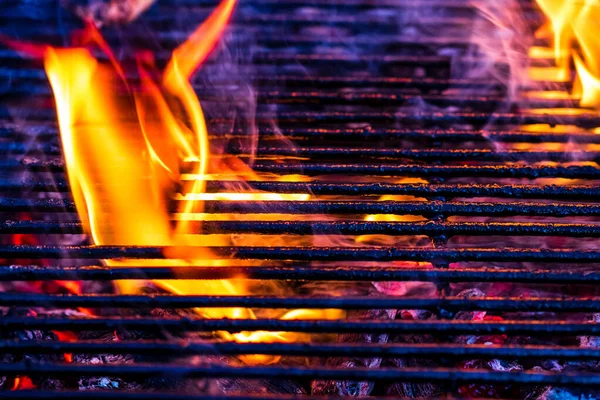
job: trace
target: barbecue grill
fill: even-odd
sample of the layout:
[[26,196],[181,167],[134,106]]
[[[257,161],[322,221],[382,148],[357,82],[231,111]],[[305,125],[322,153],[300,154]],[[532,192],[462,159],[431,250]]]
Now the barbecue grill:
[[[0,343],[0,388],[5,399],[137,399],[285,399],[322,396],[349,398],[368,394],[379,398],[500,397],[539,399],[560,393],[595,396],[599,387],[600,337],[599,253],[600,139],[592,130],[600,125],[596,111],[559,112],[576,107],[574,100],[536,97],[513,100],[495,72],[511,73],[511,66],[499,61],[490,67],[465,28],[483,18],[471,2],[455,0],[383,1],[240,0],[223,47],[233,50],[210,57],[194,85],[207,110],[211,142],[226,143],[226,152],[249,160],[245,115],[244,90],[256,87],[256,124],[260,137],[252,167],[259,178],[247,182],[249,188],[270,193],[310,193],[313,201],[206,200],[205,213],[236,213],[237,219],[197,221],[195,226],[205,234],[275,236],[285,238],[274,246],[259,238],[254,244],[214,247],[215,254],[237,262],[228,268],[205,265],[171,268],[139,265],[116,268],[105,267],[100,260],[163,258],[164,248],[127,246],[96,246],[85,240],[65,174],[51,94],[43,70],[8,49],[0,52],[4,104],[1,127],[0,232],[2,331]],[[139,44],[148,28],[165,55],[217,4],[211,0],[179,0],[169,5],[160,1],[128,28],[106,28],[107,39]],[[110,283],[119,280],[190,279],[217,280],[241,278],[256,282],[286,282],[290,293],[262,293],[244,296],[175,295],[156,290],[136,295],[116,294]],[[65,33],[79,24],[78,18],[49,1],[25,2],[12,0],[1,7],[3,33],[60,44]],[[256,309],[348,309],[348,318],[339,320],[207,319],[184,311],[192,308],[245,307]],[[262,331],[306,333],[330,338],[306,343],[239,343],[212,338],[211,331]],[[66,281],[82,282],[83,293],[37,291],[24,293],[20,288]],[[531,35],[544,19],[529,2],[513,2]],[[269,365],[246,365],[239,356],[254,354],[280,355],[282,360]],[[476,77],[460,76],[455,72],[487,67],[489,74]],[[227,181],[208,181],[207,192],[228,190]],[[235,74],[218,73],[224,63],[234,64]],[[34,386],[17,388],[16,380],[28,377]],[[550,60],[535,59],[533,65],[552,65]],[[70,332],[68,340],[55,332]]]

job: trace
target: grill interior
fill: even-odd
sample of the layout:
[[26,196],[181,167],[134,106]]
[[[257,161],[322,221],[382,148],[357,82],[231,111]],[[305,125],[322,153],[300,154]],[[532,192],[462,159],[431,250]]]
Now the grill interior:
[[[519,87],[521,95],[513,99],[508,79],[521,72],[500,56],[495,60],[473,40],[474,33],[497,30],[471,2],[455,0],[383,1],[241,0],[222,45],[200,70],[194,83],[208,117],[211,143],[250,161],[248,133],[255,124],[260,134],[252,167],[258,175],[247,187],[268,193],[310,193],[311,201],[206,200],[206,213],[235,213],[236,219],[197,221],[197,229],[207,235],[229,235],[231,246],[213,248],[220,256],[237,260],[231,267],[151,267],[142,265],[110,269],[99,260],[163,258],[163,248],[93,246],[83,235],[66,179],[50,89],[43,69],[9,50],[1,50],[0,84],[4,101],[0,141],[1,283],[0,387],[4,398],[54,398],[205,399],[223,396],[240,399],[313,397],[317,396],[414,398],[489,397],[541,399],[556,393],[593,394],[600,381],[596,371],[600,355],[598,271],[600,137],[594,133],[600,119],[594,110],[570,111],[578,102],[525,94],[538,88],[532,83]],[[128,27],[107,28],[103,32],[110,41],[153,48],[161,60],[216,6],[213,0],[160,1]],[[79,21],[74,15],[46,0],[31,2],[11,0],[0,6],[3,34],[61,44]],[[240,279],[251,280],[258,288],[252,296],[176,296],[149,288],[139,295],[116,294],[112,280],[188,279]],[[203,319],[186,310],[195,307],[248,307],[254,309],[345,309],[349,317],[341,320],[281,320],[267,316],[256,319]],[[310,343],[240,343],[219,341],[210,332],[259,330],[308,333],[315,339]],[[543,19],[530,2],[514,1],[503,8],[515,11],[530,37]],[[249,365],[237,356],[252,354],[283,355],[278,364]],[[83,294],[72,295],[55,281],[82,281]],[[30,377],[36,390],[13,390],[17,377]],[[224,179],[208,182],[209,193],[232,189]],[[270,292],[259,288],[277,280],[288,292]],[[551,67],[551,60],[535,59],[528,68]]]

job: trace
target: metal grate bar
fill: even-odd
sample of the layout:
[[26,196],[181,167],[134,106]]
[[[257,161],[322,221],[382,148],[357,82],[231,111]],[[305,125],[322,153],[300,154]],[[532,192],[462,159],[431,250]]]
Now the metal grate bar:
[[[271,89],[280,86],[287,88],[305,88],[317,85],[319,89],[360,88],[365,88],[421,90],[425,92],[445,90],[449,88],[458,89],[500,90],[507,88],[501,81],[486,79],[475,79],[471,80],[461,79],[388,77],[374,76],[321,76],[317,78],[311,76],[293,75],[263,75],[249,72],[243,74],[244,79],[237,80],[233,77],[225,81],[220,81],[216,77],[212,87],[229,86],[233,84],[242,84],[250,82],[258,88],[265,87]],[[10,68],[0,68],[0,78],[5,79],[13,78],[19,79],[7,94],[23,93],[50,94],[50,89],[46,83],[47,79],[44,72],[36,69],[26,70],[21,70]],[[128,80],[134,81],[138,79],[135,75],[127,74]],[[205,86],[193,86],[199,92],[203,91]],[[552,84],[539,81],[539,86]],[[565,83],[565,90],[570,87],[569,83]],[[366,42],[372,44],[372,38]],[[284,40],[289,45],[289,39]]]
[[[328,195],[382,195],[387,194],[420,196],[425,197],[493,197],[537,198],[546,199],[552,198],[565,199],[594,200],[600,196],[600,187],[593,185],[575,185],[571,186],[511,184],[507,185],[493,184],[413,184],[371,183],[293,182],[248,181],[248,185],[258,190],[281,193],[295,193],[308,191],[315,194]],[[222,183],[218,181],[207,181],[208,190],[217,190],[222,187]],[[0,180],[0,189],[3,184]]]
[[[522,113],[445,112],[447,113],[435,112],[410,113],[404,112],[391,113],[375,112],[359,112],[353,113],[331,112],[291,112],[269,115],[262,113],[256,113],[256,121],[261,127],[265,125],[269,126],[274,120],[283,125],[290,124],[297,124],[308,125],[318,123],[344,124],[349,123],[369,123],[382,124],[386,123],[439,124],[447,125],[466,124],[484,125],[492,122],[497,125],[518,125],[541,124],[554,125],[558,123],[566,125],[572,125],[587,128],[594,128],[600,125],[600,116],[591,112],[580,115],[564,115],[559,116],[553,115],[552,111],[548,109],[548,114]],[[22,111],[14,109],[14,112],[21,112],[29,117],[31,121],[55,121],[55,110]],[[226,118],[213,118],[212,123],[231,124],[233,120]],[[8,119],[10,116],[7,111],[1,111],[0,118]]]
[[[515,202],[443,202],[439,201],[421,202],[381,201],[221,201],[208,200],[204,202],[206,212],[216,213],[289,214],[394,214],[399,215],[410,214],[426,216],[452,215],[471,216],[487,215],[500,216],[512,216],[516,215],[558,217],[573,216],[600,216],[600,205],[583,203],[531,203],[527,204]],[[35,211],[54,212],[75,212],[75,205],[73,201],[52,199],[32,200],[4,198],[0,200],[0,212]],[[0,232],[33,232],[80,233],[80,227],[73,223],[64,223],[60,225],[56,223],[36,221],[9,221],[0,222]],[[420,229],[461,229],[461,225],[432,223],[424,224],[413,223],[415,230]],[[462,227],[476,233],[479,225],[469,224]],[[217,230],[218,223],[213,221],[204,221],[206,227],[214,226],[213,230]],[[370,226],[385,226],[364,221],[362,224],[366,230]],[[542,224],[537,228],[525,228],[526,224],[518,224],[521,229],[542,229]],[[228,226],[247,223],[242,221],[230,222]],[[300,222],[290,221],[290,229],[295,225],[300,226]],[[409,229],[398,223],[396,229]],[[334,228],[322,224],[324,230]],[[490,225],[490,233],[497,229]],[[272,223],[273,230],[277,226],[277,222]],[[354,224],[357,230],[361,228]]]
[[538,178],[545,177],[581,179],[595,179],[600,178],[600,168],[593,166],[563,166],[541,165],[536,166],[528,165],[474,165],[440,166],[405,164],[333,164],[319,163],[297,164],[254,163],[254,167],[256,171],[277,173],[281,174],[302,173],[309,175],[338,174],[385,175],[396,176],[401,175],[431,177],[488,177],[511,178]]
[[241,367],[227,367],[218,365],[200,366],[138,364],[104,365],[45,364],[32,364],[16,363],[14,364],[0,364],[0,373],[33,376],[58,376],[62,377],[83,376],[115,376],[135,378],[149,378],[159,376],[186,378],[210,378],[227,377],[232,378],[243,377],[251,379],[334,379],[366,380],[379,382],[384,381],[438,382],[528,384],[547,384],[561,386],[600,387],[600,374],[581,372],[541,373],[525,372],[498,372],[445,368],[422,369],[418,368],[405,368],[401,369],[383,368],[374,369],[361,367],[337,369],[310,367],[267,367],[263,366]]
[[[488,235],[507,236],[521,235],[530,236],[600,237],[600,224],[546,223],[532,223],[492,222],[488,223],[472,222],[416,222],[342,221],[192,221],[189,228],[199,234],[227,234],[234,233],[292,235],[330,235],[334,234],[353,235],[378,234],[393,235],[453,236],[462,235],[471,235],[484,236]],[[69,223],[21,220],[22,221],[0,221],[0,234],[13,234],[17,233],[26,234],[36,233],[51,234],[79,234],[84,233],[82,224],[77,222]],[[583,215],[600,215],[600,207],[596,207],[593,211]],[[556,215],[563,216],[558,209]],[[276,212],[267,207],[268,212]]]
[[[378,129],[370,128],[342,129],[280,129],[277,133],[296,140],[303,140],[320,142],[328,140],[347,140],[366,139],[389,140],[414,140],[432,142],[444,141],[455,142],[473,141],[519,143],[542,143],[555,142],[564,143],[568,142],[577,143],[600,143],[600,137],[596,134],[585,131],[570,133],[533,132],[514,130],[502,131],[498,130],[482,131],[446,129]],[[261,140],[267,140],[277,137],[267,128],[263,128],[260,133]]]
[[113,353],[175,357],[195,354],[216,355],[260,354],[273,355],[302,356],[352,356],[357,358],[366,357],[439,357],[472,358],[550,358],[574,360],[591,360],[600,358],[600,349],[565,346],[559,347],[526,345],[522,346],[459,345],[438,343],[434,344],[400,344],[358,344],[354,343],[336,344],[272,343],[202,342],[173,340],[168,342],[160,341],[131,341],[109,342],[98,341],[52,342],[0,341],[0,349],[12,354],[41,353]]
[[[325,92],[321,91],[315,92],[290,92],[273,91],[269,92],[258,92],[257,99],[258,103],[275,104],[334,104],[376,106],[397,106],[420,100],[433,104],[446,107],[451,106],[457,106],[477,108],[481,111],[498,108],[501,104],[508,104],[506,97],[498,96],[475,96],[471,97],[450,95],[401,94],[397,93],[353,93]],[[533,108],[567,108],[574,106],[574,100],[568,99],[554,99],[530,98],[526,104]],[[204,96],[203,101],[223,102],[222,98]]]
[[298,297],[228,296],[160,295],[62,295],[0,293],[0,302],[2,306],[31,307],[83,307],[96,308],[100,307],[131,308],[191,308],[238,307],[284,309],[297,309],[301,308],[316,309],[336,308],[341,309],[397,309],[442,310],[458,311],[463,310],[482,310],[515,312],[519,311],[538,312],[597,312],[600,308],[600,297],[583,298],[551,297],[529,298],[525,297],[505,298],[496,298],[492,297],[468,299],[456,297],[436,298],[422,298],[388,297],[384,298],[370,297]]
[[[587,160],[600,160],[600,151],[573,150],[568,152],[562,151],[516,150],[469,149],[404,149],[382,148],[320,147],[293,147],[270,146],[261,145],[257,147],[257,156],[269,155],[288,156],[294,155],[312,157],[363,157],[400,158],[428,161],[466,161],[470,160],[497,161],[527,160],[534,161],[557,161],[564,162],[576,160],[580,161]],[[233,154],[240,154],[243,150],[238,148],[232,148]]]
[[[432,249],[405,249],[386,247],[353,248],[349,247],[238,247],[200,247],[176,248],[171,250],[186,250],[203,249],[217,256],[229,257],[234,256],[241,259],[347,261],[434,261],[443,260],[447,262],[472,261],[540,262],[593,263],[600,261],[600,251],[590,250],[505,248],[501,250],[495,249],[460,249],[454,250]],[[162,259],[167,247],[120,246],[48,246],[6,245],[0,247],[0,258],[26,258],[35,259],[44,258],[57,259],[66,258],[89,259],[127,258],[138,259]]]
[[[247,184],[254,189],[278,193],[304,193],[308,192],[321,195],[410,195],[422,197],[485,197],[576,200],[581,201],[597,199],[600,195],[600,186],[584,185],[562,186],[555,185],[497,184],[415,184],[369,183],[293,182],[258,181],[248,181]],[[16,181],[0,179],[0,190],[9,191],[25,191],[70,192],[70,187],[66,181],[58,179],[54,181],[44,181],[28,180]],[[73,203],[68,201],[62,202],[54,199],[28,200],[9,198],[0,198],[0,208],[7,211],[16,210],[20,207],[31,207],[58,211],[64,206],[68,209],[74,207]],[[207,187],[209,191],[219,191],[226,190],[226,181],[207,181]]]
[[[472,165],[438,166],[414,164],[375,164],[371,163],[347,164],[314,163],[298,164],[283,164],[268,162],[256,162],[253,167],[254,171],[284,174],[299,174],[303,173],[309,175],[336,174],[387,175],[396,176],[400,175],[409,176],[436,177],[492,177],[515,178],[538,178],[545,177],[583,179],[600,179],[600,167],[590,166],[516,165]],[[63,172],[64,166],[62,159],[56,159],[48,161],[30,160],[25,161],[11,160],[0,160],[0,167],[6,171],[55,172]]]
[[[562,151],[514,150],[505,150],[501,151],[483,148],[477,149],[413,149],[326,147],[289,147],[260,145],[256,149],[258,156],[297,156],[334,158],[339,157],[359,157],[411,159],[421,161],[466,161],[470,160],[493,161],[514,161],[518,160],[567,162],[575,160],[580,161],[588,160],[596,161],[600,160],[600,151],[573,150],[568,152]],[[61,149],[54,145],[14,143],[0,143],[0,152],[27,153],[41,152],[47,155],[61,155]],[[247,156],[244,149],[237,147],[228,147],[229,153]],[[16,161],[11,165],[19,165]]]
[[[504,104],[508,104],[506,97],[491,95],[486,96],[436,95],[422,94],[378,93],[326,92],[320,90],[316,92],[291,92],[273,91],[267,92],[259,91],[256,98],[259,104],[327,105],[357,105],[369,107],[380,106],[401,106],[417,101],[422,101],[439,106],[446,107],[454,106],[459,107],[474,108],[480,111],[493,110]],[[574,99],[557,99],[529,98],[527,105],[533,108],[569,108],[574,106]],[[27,94],[41,96],[52,94],[50,87],[25,85],[20,91],[18,87],[11,91],[10,96],[20,96]],[[210,102],[223,103],[225,99],[209,94],[199,93],[204,103]]]
[[113,268],[98,266],[69,267],[24,265],[8,265],[0,266],[0,281],[86,280],[109,281],[121,279],[139,280],[154,279],[199,279],[206,280],[239,278],[263,280],[348,281],[421,281],[444,282],[505,282],[563,284],[597,284],[600,280],[600,272],[590,271],[537,269],[532,271],[519,269],[499,268],[421,268],[416,266],[406,269],[388,265],[373,267],[340,265],[332,266],[294,265],[277,266],[230,266],[226,268],[201,265],[185,267],[148,267],[143,265]]
[[78,331],[127,329],[140,330],[152,329],[162,332],[172,331],[199,331],[204,332],[221,331],[236,332],[265,330],[263,331],[318,333],[349,333],[366,332],[392,334],[426,333],[439,332],[445,335],[470,334],[485,334],[544,335],[600,335],[600,324],[556,321],[511,321],[513,320],[479,322],[475,321],[397,321],[307,320],[249,319],[212,319],[132,318],[124,317],[106,318],[48,318],[8,317],[4,316],[1,321],[2,327],[6,329],[45,329]]
[[[282,128],[276,131],[265,127],[259,133],[260,139],[266,141],[280,139],[282,135],[296,141],[302,141],[321,142],[331,140],[348,140],[365,139],[388,140],[410,140],[430,142],[462,142],[466,141],[520,143],[546,143],[550,142],[563,143],[600,143],[600,137],[596,134],[586,131],[567,133],[535,132],[502,130],[478,131],[447,129],[389,129],[359,128],[336,129],[332,128],[316,129],[297,128],[291,129]],[[56,141],[56,148],[58,148],[58,130],[54,125],[46,124],[27,128],[24,132],[18,127],[0,127],[0,138],[11,139],[33,136],[39,141]],[[213,140],[247,138],[247,134],[240,132],[219,131],[216,127],[208,137]],[[28,145],[18,142],[4,144],[7,150],[12,149],[8,146],[14,146],[15,151],[23,151],[32,147],[35,149],[38,143],[33,143]]]

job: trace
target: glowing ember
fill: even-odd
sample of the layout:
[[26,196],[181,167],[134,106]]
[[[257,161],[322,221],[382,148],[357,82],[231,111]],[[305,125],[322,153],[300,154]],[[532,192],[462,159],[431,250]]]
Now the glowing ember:
[[[142,246],[171,247],[177,249],[165,255],[166,260],[106,261],[112,267],[138,265],[179,267],[197,264],[194,260],[202,260],[203,265],[222,266],[232,265],[232,260],[220,260],[204,245],[221,246],[230,245],[230,240],[222,235],[203,236],[192,230],[192,221],[205,218],[203,200],[308,200],[310,196],[303,194],[241,193],[205,193],[206,180],[225,176],[229,180],[258,179],[246,164],[236,158],[211,157],[205,120],[200,102],[188,79],[209,55],[221,37],[234,8],[235,0],[223,0],[206,21],[175,51],[163,72],[157,71],[151,54],[136,54],[139,82],[131,82],[98,31],[90,24],[79,38],[84,47],[58,48],[47,46],[15,45],[20,50],[43,58],[55,99],[60,131],[69,180],[79,215],[86,231],[97,245]],[[153,283],[171,292],[182,295],[244,295],[250,293],[244,279],[214,281],[180,280],[160,280]],[[218,332],[222,338],[244,342],[296,341],[305,338],[303,334],[275,332],[245,332],[233,334]],[[335,310],[294,310],[270,316],[285,319],[341,318],[344,314]],[[242,308],[196,309],[201,316],[208,318],[256,318],[252,310]],[[140,281],[120,281],[117,286],[122,293],[137,293],[140,287]],[[249,362],[274,363],[279,358],[270,356],[251,356],[244,359]],[[111,62],[100,62],[91,52],[98,47]],[[176,192],[184,180],[191,188],[185,193]],[[173,216],[169,204],[174,202],[179,205]],[[233,215],[223,215],[227,219],[233,219]]]

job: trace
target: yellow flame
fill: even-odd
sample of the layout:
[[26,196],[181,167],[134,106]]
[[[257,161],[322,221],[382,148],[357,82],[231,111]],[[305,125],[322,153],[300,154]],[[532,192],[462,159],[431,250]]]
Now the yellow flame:
[[[584,0],[580,1],[566,0],[535,0],[549,20],[552,37],[552,51],[556,64],[556,68],[534,68],[530,70],[530,76],[534,79],[546,79],[563,82],[570,80],[570,69],[571,59],[574,59],[577,77],[573,92],[580,100],[580,105],[584,107],[600,107],[600,36],[598,32],[598,23],[600,19],[600,0]],[[548,53],[538,48],[532,48],[529,55],[542,57]],[[546,25],[539,30],[541,36],[548,30]]]
[[[107,266],[118,267],[137,264],[152,266],[178,266],[195,265],[194,260],[203,260],[203,264],[226,267],[232,261],[219,259],[206,248],[194,244],[207,242],[190,229],[191,223],[204,215],[202,205],[204,200],[308,200],[310,196],[303,194],[244,193],[205,193],[206,177],[217,177],[223,174],[233,179],[256,176],[244,163],[230,160],[227,164],[211,161],[206,123],[200,102],[188,79],[208,56],[222,35],[235,5],[235,0],[223,0],[207,20],[174,53],[162,74],[157,71],[151,56],[140,54],[138,58],[139,86],[128,82],[116,60],[109,54],[110,64],[100,63],[87,48],[45,48],[44,58],[46,71],[53,90],[67,171],[77,209],[85,229],[97,245],[119,245],[171,247],[177,249],[164,260],[106,260]],[[248,295],[249,289],[244,279],[214,281],[180,280],[153,280],[159,287],[177,294]],[[218,332],[222,338],[243,342],[300,340],[307,335],[279,332],[245,332],[233,334]],[[206,318],[256,318],[252,310],[244,308],[202,308],[195,311]],[[344,315],[338,310],[295,310],[275,316],[283,319],[300,318],[339,318]],[[118,289],[124,293],[137,293],[142,283],[138,281],[118,281]],[[252,356],[244,358],[247,362],[266,363],[278,361],[275,356]],[[212,246],[230,245],[226,235],[210,235]],[[176,193],[184,175],[192,182],[188,193]],[[93,30],[94,41],[106,52],[98,32]],[[170,203],[180,204],[174,218],[170,211]]]

